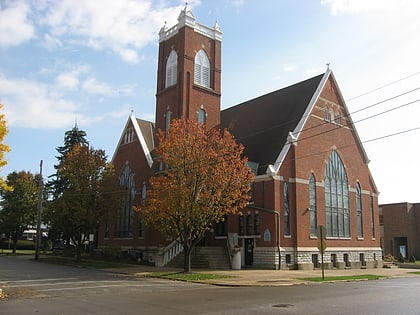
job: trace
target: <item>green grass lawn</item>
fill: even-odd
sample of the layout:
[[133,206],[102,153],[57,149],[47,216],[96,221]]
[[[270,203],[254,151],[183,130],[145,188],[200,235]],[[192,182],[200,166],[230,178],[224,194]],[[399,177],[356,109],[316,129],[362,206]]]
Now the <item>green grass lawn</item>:
[[[35,250],[16,250],[16,255],[35,255]],[[6,255],[10,255],[12,254],[12,250],[10,249],[0,249],[0,254]]]
[[376,275],[368,274],[364,274],[362,275],[342,276],[332,276],[324,277],[323,281],[322,277],[302,278],[302,280],[315,282],[332,281],[344,281],[365,280],[376,280],[385,278],[387,277]]
[[203,273],[193,273],[171,272],[154,272],[156,273],[152,273],[148,276],[152,277],[157,278],[171,279],[174,280],[191,282],[207,280],[226,278],[230,277],[228,276]]
[[420,275],[420,271],[416,271],[414,272],[410,272],[408,273],[413,274]]

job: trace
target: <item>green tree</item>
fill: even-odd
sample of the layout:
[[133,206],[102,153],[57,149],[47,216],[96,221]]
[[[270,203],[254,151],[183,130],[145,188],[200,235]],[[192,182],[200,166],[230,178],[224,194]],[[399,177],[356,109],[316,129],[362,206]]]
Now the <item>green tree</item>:
[[55,216],[56,212],[52,207],[52,203],[51,201],[61,196],[63,193],[69,186],[69,180],[63,174],[58,172],[58,169],[65,158],[68,152],[70,152],[75,145],[89,146],[89,144],[86,138],[86,132],[80,129],[75,125],[72,129],[65,132],[63,145],[56,148],[58,155],[56,156],[58,163],[54,166],[56,173],[49,176],[49,180],[46,184],[46,189],[49,199],[44,206],[43,221],[49,224],[49,231],[48,238],[53,241],[60,239],[68,241],[70,240],[70,238],[61,227],[64,223],[59,222],[59,218]]
[[80,261],[82,248],[88,240],[90,234],[96,234],[100,222],[110,216],[120,204],[119,195],[121,189],[117,178],[111,165],[106,162],[106,156],[104,150],[97,150],[81,144],[75,144],[72,149],[68,151],[57,167],[57,174],[59,178],[66,178],[67,181],[65,189],[57,196],[52,201],[49,208],[50,216],[55,226],[71,239],[76,248],[76,257]]
[[159,162],[166,167],[165,171],[159,172],[150,179],[145,203],[136,208],[142,214],[146,223],[160,230],[163,234],[172,239],[176,239],[182,244],[184,252],[184,272],[191,272],[191,252],[214,222],[220,222],[226,214],[236,213],[247,204],[249,197],[250,184],[253,176],[247,164],[247,159],[242,156],[243,147],[236,143],[232,135],[227,131],[222,132],[216,129],[206,130],[205,125],[183,120],[173,120],[169,132],[159,132],[158,147],[156,151]]
[[[5,116],[2,112],[0,115],[0,169],[6,165],[7,163],[4,154],[10,151],[10,147],[7,145],[3,143],[5,138],[6,137],[8,132],[7,125],[5,118]],[[7,186],[6,183],[3,178],[0,178],[0,188],[3,189],[9,189],[10,191],[10,187]],[[0,111],[3,110],[3,106],[4,105],[0,104]]]
[[35,224],[37,212],[38,190],[39,175],[35,176],[29,172],[22,171],[10,173],[7,177],[6,184],[13,189],[0,189],[1,200],[0,221],[2,233],[10,236],[13,242],[13,252],[15,254],[17,242],[27,228]]
[[58,162],[54,167],[57,172],[50,176],[50,180],[48,181],[47,186],[50,192],[55,196],[60,195],[66,188],[68,184],[67,178],[62,176],[58,171],[60,164],[71,150],[76,145],[88,146],[89,144],[86,138],[86,132],[80,129],[75,125],[72,129],[65,132],[64,141],[64,145],[56,148],[59,155],[55,157],[57,158]]

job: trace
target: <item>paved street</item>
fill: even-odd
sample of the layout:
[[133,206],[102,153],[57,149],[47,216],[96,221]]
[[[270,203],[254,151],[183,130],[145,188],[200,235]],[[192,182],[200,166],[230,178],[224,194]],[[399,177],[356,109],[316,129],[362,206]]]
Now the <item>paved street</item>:
[[[268,279],[264,279],[264,285],[220,286],[161,280],[135,276],[136,267],[121,273],[46,264],[32,261],[26,258],[0,256],[0,286],[12,293],[8,300],[0,301],[0,314],[172,314],[359,314],[420,314],[420,276],[405,277],[402,272],[393,271],[399,277],[383,280],[352,282],[320,283],[267,286]],[[263,271],[244,270],[231,272],[238,274],[252,274],[256,277],[262,277]],[[293,275],[282,271],[266,271],[270,275]]]

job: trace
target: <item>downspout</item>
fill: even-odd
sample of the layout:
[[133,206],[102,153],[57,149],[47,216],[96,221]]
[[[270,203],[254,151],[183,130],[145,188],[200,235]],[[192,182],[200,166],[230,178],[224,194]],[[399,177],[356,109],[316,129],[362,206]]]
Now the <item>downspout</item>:
[[278,270],[282,269],[281,268],[281,258],[280,239],[280,213],[274,210],[256,206],[252,205],[249,205],[246,207],[269,213],[274,214],[277,216],[277,224],[276,243],[276,247],[278,252],[279,258]]

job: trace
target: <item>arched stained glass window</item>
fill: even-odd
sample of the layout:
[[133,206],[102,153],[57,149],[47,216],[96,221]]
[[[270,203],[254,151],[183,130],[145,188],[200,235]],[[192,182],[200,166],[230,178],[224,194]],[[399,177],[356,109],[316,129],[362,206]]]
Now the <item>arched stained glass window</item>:
[[356,186],[356,208],[357,222],[357,226],[358,238],[362,238],[363,236],[363,227],[362,208],[362,201],[361,188],[359,183],[357,183]]
[[196,53],[194,67],[194,83],[205,87],[210,88],[210,63],[208,58],[207,55],[203,49],[201,49]]
[[166,65],[166,76],[165,87],[169,87],[175,85],[177,82],[177,53],[173,50],[172,50],[167,60]]
[[133,210],[133,204],[135,196],[135,187],[134,174],[128,165],[126,165],[119,177],[120,184],[125,190],[122,208],[120,210],[117,217],[115,233],[117,238],[127,238],[132,237]]
[[324,180],[325,184],[325,202],[326,216],[327,236],[336,237],[350,237],[349,198],[349,193],[347,175],[341,159],[335,150],[331,154],[327,162],[325,176]]
[[313,172],[310,176],[309,181],[309,202],[310,222],[310,233],[311,237],[316,235],[317,223],[317,217],[316,186],[316,181]]
[[284,216],[284,235],[290,235],[290,213],[289,194],[289,186],[287,182],[285,182],[283,186],[283,196]]

